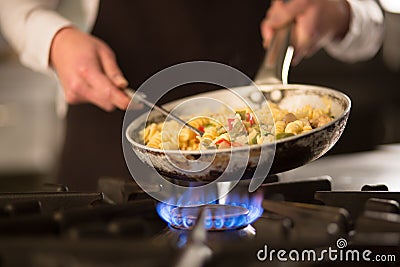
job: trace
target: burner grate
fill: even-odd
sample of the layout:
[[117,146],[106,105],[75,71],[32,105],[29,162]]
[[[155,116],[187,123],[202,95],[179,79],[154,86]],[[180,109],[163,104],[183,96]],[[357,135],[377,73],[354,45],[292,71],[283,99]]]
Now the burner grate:
[[[160,204],[151,199],[134,183],[111,178],[103,179],[100,186],[107,193],[90,193],[68,192],[64,186],[50,186],[51,192],[0,194],[0,261],[2,266],[59,266],[63,265],[90,266],[192,266],[196,267],[213,266],[265,266],[266,262],[260,262],[256,257],[257,252],[266,245],[271,249],[322,249],[330,246],[334,248],[339,237],[347,240],[348,248],[369,249],[376,253],[396,253],[399,260],[398,248],[400,244],[400,222],[399,193],[383,191],[331,191],[330,177],[319,177],[300,181],[283,183],[278,182],[262,185],[262,191],[254,195],[248,193],[248,184],[242,183],[217,203],[188,207],[165,206],[169,217],[174,218],[168,228],[159,215]],[[306,266],[346,266],[341,262],[309,262]],[[364,189],[386,189],[382,187],[364,187]],[[162,189],[154,185],[153,190]]]

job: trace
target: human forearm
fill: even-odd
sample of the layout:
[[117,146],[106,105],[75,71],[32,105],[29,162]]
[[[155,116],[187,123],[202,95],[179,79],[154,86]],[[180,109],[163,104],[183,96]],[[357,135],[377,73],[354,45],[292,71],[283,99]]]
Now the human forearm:
[[93,26],[97,13],[99,0],[0,0],[0,25],[4,36],[20,57],[21,62],[28,67],[38,71],[45,72],[49,70],[49,64],[50,48],[55,35],[63,28],[73,25],[78,28],[84,31],[88,31]]
[[62,28],[72,23],[54,11],[58,4],[57,0],[38,0],[34,1],[22,0],[16,0],[12,1],[6,0],[0,0],[0,23],[3,34],[9,43],[18,54],[20,59],[23,64],[37,71],[46,71],[48,67],[50,46],[54,35]]
[[316,51],[321,48],[325,48],[332,56],[344,61],[351,62],[368,59],[374,55],[381,45],[381,38],[383,30],[383,17],[378,5],[372,0],[292,0],[285,4],[280,0],[275,0],[268,11],[264,20],[261,25],[261,31],[264,39],[264,43],[267,47],[273,35],[274,31],[290,23],[294,23],[293,28],[292,43],[295,48],[295,53],[294,60],[297,64],[303,57],[312,55]]
[[375,1],[371,0],[366,0],[362,1],[358,0],[348,0],[351,8],[351,18],[348,31],[342,39],[338,40],[333,40],[324,47],[327,52],[332,56],[343,61],[352,62],[369,59],[375,55],[379,49],[382,43],[383,31],[383,15],[379,7]]

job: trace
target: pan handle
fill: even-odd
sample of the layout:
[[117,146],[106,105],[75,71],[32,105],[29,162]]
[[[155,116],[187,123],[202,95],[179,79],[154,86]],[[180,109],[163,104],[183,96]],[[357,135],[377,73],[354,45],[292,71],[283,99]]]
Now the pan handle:
[[277,31],[276,32],[271,41],[270,46],[266,52],[263,62],[255,78],[255,83],[259,85],[266,84],[288,84],[288,73],[294,50],[290,43],[292,27],[293,22]]

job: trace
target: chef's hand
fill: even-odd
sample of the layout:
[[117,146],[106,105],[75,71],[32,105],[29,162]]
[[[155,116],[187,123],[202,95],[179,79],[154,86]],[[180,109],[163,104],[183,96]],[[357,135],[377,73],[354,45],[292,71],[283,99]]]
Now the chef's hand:
[[294,21],[292,32],[292,43],[295,49],[293,64],[298,64],[304,56],[310,56],[327,43],[333,40],[339,41],[345,36],[348,31],[350,22],[350,7],[346,0],[294,0],[284,3],[280,0],[275,0],[267,12],[265,19],[261,22],[261,31],[263,38],[265,47],[268,47],[273,36],[274,31],[287,25]]
[[71,104],[86,103],[92,103],[107,111],[112,111],[117,107],[120,109],[126,109],[130,101],[129,97],[124,94],[119,88],[125,88],[128,84],[117,64],[115,56],[112,50],[104,42],[73,27],[68,27],[60,30],[56,35],[53,40],[50,51],[50,63],[55,70],[63,87],[67,102]]

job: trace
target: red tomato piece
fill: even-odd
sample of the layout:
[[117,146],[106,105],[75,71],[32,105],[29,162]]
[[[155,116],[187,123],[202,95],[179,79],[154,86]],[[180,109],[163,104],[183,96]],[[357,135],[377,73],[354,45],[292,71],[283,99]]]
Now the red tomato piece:
[[222,138],[215,143],[217,144],[221,144],[225,142],[226,143],[230,146],[231,144],[229,141],[223,138]]
[[229,148],[231,147],[231,143],[228,141],[224,139],[223,140],[219,145],[219,148]]
[[233,126],[235,119],[233,118],[228,118],[228,127],[230,132],[233,128]]
[[246,113],[246,122],[247,120],[250,124],[251,127],[254,123],[254,118],[252,114],[250,113]]

